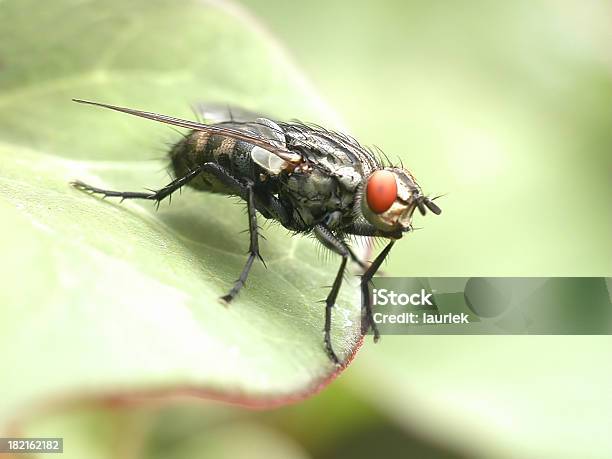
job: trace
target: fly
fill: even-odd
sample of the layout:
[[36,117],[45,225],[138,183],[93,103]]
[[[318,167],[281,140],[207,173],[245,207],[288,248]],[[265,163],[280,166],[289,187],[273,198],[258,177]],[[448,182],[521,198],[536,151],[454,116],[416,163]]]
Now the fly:
[[[159,190],[148,192],[114,191],[97,188],[78,181],[72,183],[79,189],[109,197],[152,200],[158,203],[185,185],[200,191],[239,196],[247,204],[250,241],[248,258],[239,277],[227,294],[220,299],[229,304],[244,286],[254,261],[260,258],[257,214],[276,221],[295,233],[312,234],[328,249],[340,256],[341,262],[331,289],[325,301],[324,349],[335,364],[340,363],[330,343],[331,313],[339,292],[348,260],[358,263],[365,270],[361,279],[362,334],[372,329],[375,343],[380,337],[373,317],[368,285],[397,240],[412,229],[411,220],[416,208],[424,216],[428,210],[437,215],[442,211],[430,198],[425,196],[411,173],[402,167],[385,165],[381,158],[349,136],[317,126],[294,122],[282,122],[264,118],[241,121],[233,120],[208,124],[112,105],[75,99],[76,102],[102,107],[167,124],[189,129],[188,133],[172,147],[169,154],[174,180]],[[345,240],[351,235],[384,238],[390,241],[369,266],[359,260]]]

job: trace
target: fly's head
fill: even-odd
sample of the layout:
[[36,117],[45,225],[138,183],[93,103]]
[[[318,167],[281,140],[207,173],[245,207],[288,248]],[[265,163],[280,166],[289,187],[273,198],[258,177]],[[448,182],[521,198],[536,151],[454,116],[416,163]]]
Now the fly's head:
[[412,230],[411,222],[414,211],[418,209],[421,214],[425,215],[428,209],[438,216],[442,210],[428,197],[423,195],[421,190],[411,173],[402,168],[391,167],[373,171],[367,178],[362,188],[360,197],[361,211],[366,220],[383,233],[388,234],[390,238],[394,235],[401,237],[401,233]]

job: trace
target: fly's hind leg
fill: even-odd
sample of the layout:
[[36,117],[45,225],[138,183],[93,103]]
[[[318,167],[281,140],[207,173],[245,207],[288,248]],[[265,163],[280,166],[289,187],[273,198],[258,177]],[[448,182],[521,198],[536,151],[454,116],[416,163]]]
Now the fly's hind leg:
[[96,194],[101,194],[106,197],[119,197],[123,199],[147,199],[159,202],[201,174],[214,176],[220,182],[233,194],[242,198],[247,202],[249,221],[250,241],[249,256],[239,278],[227,295],[221,297],[222,302],[229,303],[234,299],[245,283],[255,258],[259,258],[264,263],[259,251],[258,238],[258,231],[253,183],[249,182],[245,185],[232,176],[225,168],[215,163],[204,163],[191,170],[188,174],[172,182],[158,191],[147,192],[124,192],[100,189],[78,181],[72,183],[76,188]]
[[120,191],[107,190],[88,185],[80,181],[74,181],[71,184],[78,189],[95,194],[100,194],[106,197],[119,197],[122,201],[126,199],[144,199],[156,201],[158,206],[161,201],[186,184],[195,178],[205,170],[206,165],[196,167],[184,176],[176,179],[157,191],[142,192]]

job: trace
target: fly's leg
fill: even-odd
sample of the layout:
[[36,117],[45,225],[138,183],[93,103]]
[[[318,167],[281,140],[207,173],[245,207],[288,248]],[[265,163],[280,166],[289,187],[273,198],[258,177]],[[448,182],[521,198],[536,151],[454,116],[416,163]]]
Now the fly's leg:
[[[358,236],[371,237],[382,237],[391,238],[395,240],[402,238],[404,232],[400,231],[393,233],[384,233],[369,223],[365,222],[358,222],[360,223],[355,223],[343,229],[346,233]],[[364,270],[364,276],[369,267],[366,263],[360,262],[362,263],[358,263]],[[371,252],[371,245],[369,243],[368,252]],[[372,272],[372,278],[373,276],[377,271]]]
[[270,194],[261,194],[255,193],[255,207],[267,218],[272,218],[278,221],[286,228],[291,226],[291,219],[290,214],[278,198]]
[[246,195],[245,199],[247,203],[248,216],[249,220],[249,230],[250,236],[249,255],[240,276],[228,294],[222,297],[221,300],[226,303],[230,303],[236,296],[244,285],[254,262],[255,258],[258,258],[265,264],[259,252],[258,237],[258,229],[254,196],[253,183],[248,183],[247,186],[243,185]]
[[71,184],[78,189],[95,194],[100,194],[106,197],[120,197],[122,201],[126,199],[144,199],[157,201],[157,207],[161,201],[183,186],[185,185],[202,173],[204,169],[202,165],[192,170],[186,175],[174,180],[164,187],[156,191],[142,192],[126,192],[101,189],[93,186],[88,185],[80,181],[75,181]]
[[208,175],[213,175],[235,195],[240,197],[246,201],[249,221],[249,230],[250,236],[249,255],[242,271],[231,290],[219,299],[228,305],[237,295],[245,283],[255,258],[259,258],[265,266],[265,263],[259,252],[259,246],[258,242],[259,238],[256,212],[255,201],[254,184],[250,181],[244,185],[234,177],[223,167],[215,163],[205,163],[202,167],[204,173]]
[[374,341],[377,342],[379,340],[380,336],[377,326],[373,319],[371,300],[369,289],[369,283],[390,251],[396,240],[392,240],[385,247],[362,276],[361,284],[362,302],[362,334],[365,334],[371,327],[374,333]]
[[335,304],[342,282],[348,258],[351,256],[349,247],[340,239],[333,234],[329,228],[324,225],[320,224],[314,227],[314,231],[315,235],[323,245],[341,256],[342,260],[338,271],[331,289],[325,301],[326,306],[325,313],[325,327],[324,325],[325,336],[324,340],[327,353],[330,358],[335,364],[339,364],[339,360],[332,348],[331,339],[331,317],[332,309]]
[[368,269],[368,264],[359,258],[350,247],[347,246],[352,261],[357,264],[364,273]]
[[[342,220],[342,213],[339,211],[334,211],[326,215],[321,224],[329,233],[333,228],[337,228],[341,224]],[[352,261],[357,264],[364,273],[366,271],[369,265],[360,259],[350,247],[341,239],[342,244],[348,253]],[[328,248],[337,253],[334,247],[330,247],[330,243],[320,236],[317,236],[320,241]]]
[[249,256],[239,278],[229,293],[221,298],[226,304],[232,301],[245,283],[249,272],[256,257],[263,261],[259,253],[258,240],[258,228],[257,224],[253,183],[243,184],[236,179],[223,167],[215,163],[209,162],[198,166],[192,170],[185,176],[175,180],[160,190],[147,193],[143,192],[122,192],[102,189],[85,184],[79,181],[73,182],[74,187],[96,194],[101,194],[106,197],[118,197],[122,199],[147,199],[159,202],[192,180],[200,174],[212,175],[228,188],[232,194],[240,197],[246,201],[248,208],[250,239]]
[[212,175],[231,191],[231,193],[237,195],[246,201],[249,221],[249,230],[250,236],[249,255],[242,271],[229,293],[219,299],[228,305],[235,298],[245,283],[254,262],[255,258],[259,258],[265,266],[265,263],[259,252],[258,238],[259,240],[255,201],[254,185],[250,180],[247,184],[243,184],[230,174],[226,169],[219,165],[211,162],[201,165],[202,172],[207,175]]
[[143,192],[117,191],[101,189],[84,183],[78,180],[70,183],[78,189],[95,194],[100,194],[106,197],[119,197],[122,201],[126,199],[141,199],[154,200],[159,204],[163,199],[169,196],[183,186],[184,186],[201,174],[208,175],[213,175],[226,186],[231,189],[233,193],[246,200],[247,195],[245,187],[232,176],[221,166],[215,163],[208,162],[200,165],[191,170],[184,176],[176,179],[164,187],[156,191]]

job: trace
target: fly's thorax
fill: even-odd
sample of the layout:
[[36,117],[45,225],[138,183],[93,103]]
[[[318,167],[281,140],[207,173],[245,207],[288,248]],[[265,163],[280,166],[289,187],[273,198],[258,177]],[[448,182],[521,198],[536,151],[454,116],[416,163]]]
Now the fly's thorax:
[[291,172],[283,175],[280,191],[282,198],[291,202],[295,210],[296,217],[303,222],[307,227],[320,222],[324,218],[331,213],[337,212],[350,219],[354,197],[354,193],[347,190],[339,183],[338,178],[330,174],[326,170],[306,165],[297,167]]
[[411,229],[412,216],[422,196],[421,189],[410,172],[402,168],[388,167],[373,172],[365,179],[359,191],[360,210],[366,220],[382,232],[395,233],[399,231],[407,231]]

